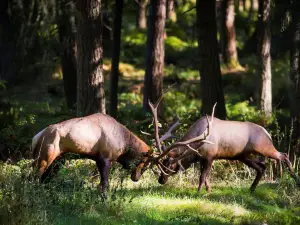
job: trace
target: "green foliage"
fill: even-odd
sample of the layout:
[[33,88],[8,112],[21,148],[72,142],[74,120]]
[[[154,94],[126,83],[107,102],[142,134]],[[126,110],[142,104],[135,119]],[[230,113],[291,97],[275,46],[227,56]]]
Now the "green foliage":
[[179,37],[173,36],[168,36],[165,40],[166,49],[168,47],[169,47],[175,50],[180,51],[184,50],[185,48],[189,46],[188,43],[185,42],[178,38]]
[[231,120],[246,121],[250,121],[258,124],[262,124],[266,125],[272,123],[274,119],[274,116],[270,118],[265,118],[265,117],[262,112],[261,112],[254,106],[249,106],[249,101],[242,101],[244,102],[239,102],[235,104],[229,103],[226,104],[227,115]]
[[199,115],[199,110],[201,105],[200,100],[195,99],[191,99],[185,94],[181,92],[169,92],[165,95],[164,99],[164,103],[166,106],[166,115],[173,115],[175,114],[179,116],[186,116],[190,114],[196,115],[195,114]]

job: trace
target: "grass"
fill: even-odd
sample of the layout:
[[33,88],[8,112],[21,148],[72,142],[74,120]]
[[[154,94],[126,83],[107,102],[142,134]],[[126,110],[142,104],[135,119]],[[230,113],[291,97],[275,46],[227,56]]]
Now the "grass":
[[22,161],[16,166],[9,165],[4,163],[0,164],[0,224],[300,224],[300,211],[299,202],[300,192],[292,185],[286,185],[283,180],[290,182],[288,178],[275,182],[262,181],[253,195],[249,194],[249,187],[252,179],[242,179],[241,175],[238,179],[220,180],[213,173],[211,178],[212,182],[212,192],[207,194],[204,190],[200,195],[196,190],[198,173],[196,169],[190,169],[186,174],[182,173],[170,179],[166,185],[159,185],[155,176],[148,171],[138,183],[134,183],[128,178],[128,174],[117,166],[114,166],[110,177],[110,185],[109,200],[103,201],[97,187],[99,182],[97,178],[91,179],[91,174],[96,168],[94,162],[87,160],[69,160],[66,165],[50,183],[41,185],[29,178],[30,168]]

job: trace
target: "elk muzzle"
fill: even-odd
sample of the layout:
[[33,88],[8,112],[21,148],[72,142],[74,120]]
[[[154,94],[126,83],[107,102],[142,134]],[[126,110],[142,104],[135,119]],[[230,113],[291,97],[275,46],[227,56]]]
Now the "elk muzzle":
[[139,163],[137,167],[132,171],[131,178],[132,181],[137,182],[140,178],[145,169],[144,170],[145,166],[145,164],[146,163],[142,162],[140,163]]

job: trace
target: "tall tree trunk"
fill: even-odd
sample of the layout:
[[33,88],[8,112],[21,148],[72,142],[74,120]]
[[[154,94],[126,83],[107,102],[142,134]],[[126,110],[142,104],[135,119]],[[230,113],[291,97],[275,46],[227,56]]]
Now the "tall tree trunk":
[[[166,0],[151,0],[150,4],[149,25],[147,35],[147,42],[146,65],[146,70],[144,84],[144,97],[143,106],[145,110],[149,110],[148,101],[156,102],[162,93],[163,78],[164,62],[164,56],[165,52],[164,45],[164,32],[166,16]],[[160,104],[159,111],[159,115],[162,115],[163,111],[162,104]]]
[[138,0],[137,3],[138,1],[138,6],[137,23],[137,27],[140,29],[146,29],[147,25],[147,21],[146,16],[147,6],[148,0]]
[[72,2],[68,4],[64,1],[57,1],[59,5],[60,10],[59,15],[59,25],[58,30],[59,34],[60,42],[63,48],[63,54],[61,58],[64,85],[64,89],[66,101],[68,108],[71,109],[75,108],[76,100],[77,79],[76,70],[75,42],[76,30],[74,10],[75,10],[75,6]]
[[222,53],[224,62],[227,66],[229,68],[234,68],[238,66],[239,66],[236,44],[236,35],[234,22],[235,20],[235,9],[234,0],[222,0],[221,11],[221,35]]
[[120,52],[121,34],[122,19],[123,5],[123,0],[116,0],[115,3],[114,23],[113,30],[113,48],[112,61],[112,65],[110,83],[110,112],[111,116],[116,117],[117,117],[118,108],[118,91],[119,69]]
[[225,102],[224,99],[223,87],[220,69],[219,55],[217,37],[216,14],[215,7],[216,9],[216,4],[215,0],[197,0],[196,6],[197,12],[198,36],[198,43],[200,55],[200,68],[199,68],[201,80],[202,112],[210,115],[212,111],[213,106],[217,101],[215,116],[222,119],[226,118]]
[[290,60],[290,75],[291,85],[290,92],[291,112],[291,116],[294,125],[293,130],[293,146],[292,151],[290,155],[294,156],[294,153],[300,154],[300,95],[300,13],[299,15],[300,9],[300,2],[293,4],[292,11],[291,37]]
[[176,20],[176,14],[175,9],[174,0],[167,0],[167,19],[169,19],[173,21],[174,23]]
[[15,30],[11,21],[11,17],[9,14],[9,0],[1,0],[0,3],[0,79],[3,79],[8,81],[12,81],[16,74],[16,68],[15,70],[16,65],[14,65],[16,48],[15,37]]
[[104,80],[102,64],[103,57],[102,34],[103,26],[102,28],[101,5],[101,0],[76,0],[76,8],[78,16],[77,23],[77,48],[78,52],[77,63],[77,115],[86,115],[98,112],[105,113],[105,103]]
[[272,101],[271,66],[271,56],[270,52],[271,40],[270,24],[270,20],[271,0],[259,0],[258,24],[258,64],[259,66],[258,71],[261,78],[260,98],[259,105],[260,108],[266,117],[270,117],[272,113]]

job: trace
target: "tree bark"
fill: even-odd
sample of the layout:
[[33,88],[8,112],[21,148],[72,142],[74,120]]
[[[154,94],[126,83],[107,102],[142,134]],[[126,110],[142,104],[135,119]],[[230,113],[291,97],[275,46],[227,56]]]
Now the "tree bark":
[[215,0],[197,0],[196,7],[197,13],[198,35],[198,46],[200,54],[200,66],[199,70],[200,74],[201,82],[200,81],[202,100],[202,113],[210,115],[212,111],[213,106],[217,101],[215,116],[222,119],[226,119],[226,114],[224,97],[222,80],[221,76],[217,36],[216,13],[215,9],[216,4]]
[[270,20],[271,0],[259,0],[258,24],[258,64],[259,66],[258,71],[261,78],[260,98],[259,105],[260,108],[266,117],[270,117],[272,113],[272,101],[271,66],[271,56],[270,51],[271,41]]
[[120,51],[121,37],[122,18],[123,6],[123,0],[116,0],[115,2],[115,6],[113,34],[113,46],[112,61],[112,65],[110,83],[110,115],[114,117],[117,117],[118,107],[118,92],[119,70]]
[[75,6],[72,2],[66,5],[64,1],[58,1],[60,9],[59,16],[58,29],[60,42],[63,48],[63,53],[61,57],[62,71],[63,73],[64,89],[67,106],[70,110],[71,109],[75,108],[77,87],[76,62],[75,50],[76,46],[75,44],[76,30],[74,10]]
[[290,57],[290,79],[291,83],[290,94],[291,118],[293,122],[294,127],[293,128],[293,132],[292,136],[293,140],[293,146],[292,151],[290,155],[293,157],[295,153],[299,154],[300,146],[300,88],[300,13],[299,15],[300,7],[300,2],[294,4],[292,8],[291,36]]
[[167,0],[167,19],[169,19],[173,21],[174,23],[176,20],[176,14],[175,9],[174,0]]
[[91,114],[98,112],[105,113],[105,103],[104,80],[102,64],[103,57],[102,34],[103,26],[102,28],[101,5],[101,0],[76,0],[76,8],[78,16],[77,23],[77,48],[78,52],[77,63],[77,112],[78,116]]
[[[164,56],[165,52],[164,45],[164,33],[166,14],[166,0],[151,0],[150,5],[149,25],[148,29],[147,38],[146,68],[144,84],[144,97],[143,106],[145,110],[149,110],[148,101],[156,102],[162,93],[163,78],[164,62]],[[158,111],[161,116],[163,112],[163,104],[161,103]]]
[[236,44],[236,35],[234,22],[235,20],[235,9],[234,0],[222,0],[221,11],[221,46],[224,64],[229,68],[235,68],[239,66]]
[[146,16],[147,6],[148,0],[138,0],[137,3],[138,1],[138,6],[137,23],[137,27],[140,29],[146,29],[147,25],[147,21]]

